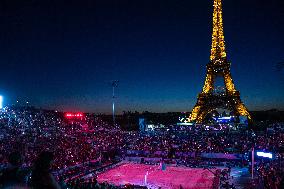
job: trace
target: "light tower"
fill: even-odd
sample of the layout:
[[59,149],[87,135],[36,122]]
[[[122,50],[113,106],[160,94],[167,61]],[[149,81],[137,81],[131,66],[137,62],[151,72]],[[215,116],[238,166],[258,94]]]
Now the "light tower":
[[112,109],[113,123],[115,126],[115,97],[116,99],[115,94],[115,88],[118,87],[118,82],[120,81],[116,80],[112,80],[111,83],[113,91],[112,96]]

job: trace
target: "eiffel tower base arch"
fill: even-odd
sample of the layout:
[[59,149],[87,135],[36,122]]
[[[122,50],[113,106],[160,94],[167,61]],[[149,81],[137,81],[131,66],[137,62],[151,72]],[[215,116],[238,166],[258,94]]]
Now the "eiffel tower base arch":
[[212,93],[204,94],[206,93],[201,93],[199,94],[197,102],[192,111],[190,119],[195,122],[198,123],[203,123],[206,115],[213,110],[220,108],[230,110],[236,116],[245,116],[249,119],[248,120],[250,124],[252,121],[251,117],[247,109],[240,99],[239,91],[235,91],[235,93],[230,95],[231,94],[225,94],[217,95]]

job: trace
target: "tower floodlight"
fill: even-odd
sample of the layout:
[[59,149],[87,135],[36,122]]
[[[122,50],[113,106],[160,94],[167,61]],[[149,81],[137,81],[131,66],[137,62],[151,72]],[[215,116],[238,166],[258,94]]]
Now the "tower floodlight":
[[112,80],[111,83],[113,91],[112,96],[112,109],[113,123],[115,126],[115,97],[116,99],[115,94],[115,88],[119,86],[118,85],[119,81],[117,80]]

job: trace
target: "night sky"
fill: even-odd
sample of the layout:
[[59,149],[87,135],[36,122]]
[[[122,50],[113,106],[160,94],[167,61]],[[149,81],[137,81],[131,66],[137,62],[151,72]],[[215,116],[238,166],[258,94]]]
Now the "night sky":
[[[1,67],[0,94],[4,96],[6,105],[15,103],[17,99],[22,103],[28,100],[30,104],[38,107],[68,111],[83,111],[107,113],[111,112],[112,90],[110,80],[119,80],[119,86],[117,90],[117,107],[119,113],[125,110],[150,111],[157,112],[180,111],[190,111],[196,102],[197,94],[201,92],[205,77],[206,65],[209,61],[211,43],[213,0],[207,0],[79,0],[75,1],[51,0],[0,0],[0,61]],[[236,87],[241,93],[241,98],[249,110],[284,109],[284,68],[280,66],[284,59],[284,0],[223,0],[224,32],[228,59],[232,63],[231,70],[233,79]]]

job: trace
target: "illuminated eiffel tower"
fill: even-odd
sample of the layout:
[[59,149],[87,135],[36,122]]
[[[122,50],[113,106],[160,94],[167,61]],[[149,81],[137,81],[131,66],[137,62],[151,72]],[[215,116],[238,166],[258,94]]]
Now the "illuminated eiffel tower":
[[[233,112],[237,116],[246,116],[250,122],[251,121],[251,117],[247,109],[240,99],[240,93],[236,90],[231,76],[230,69],[230,63],[227,58],[225,47],[224,36],[223,31],[222,8],[222,0],[214,0],[213,24],[212,45],[211,50],[210,61],[207,65],[207,72],[205,81],[202,92],[198,96],[197,102],[193,109],[191,114],[189,120],[198,123],[202,123],[206,115],[212,111],[218,108],[227,109]],[[224,79],[224,91],[216,93],[216,86],[214,86],[214,82],[218,76]]]

